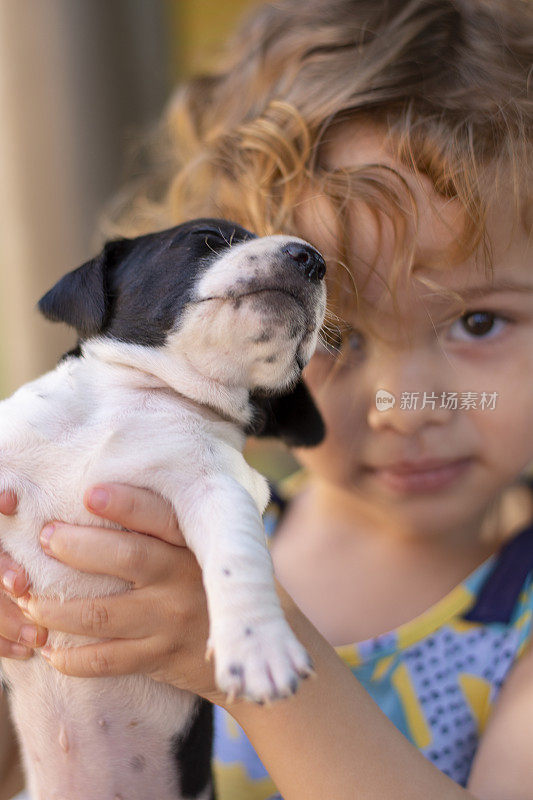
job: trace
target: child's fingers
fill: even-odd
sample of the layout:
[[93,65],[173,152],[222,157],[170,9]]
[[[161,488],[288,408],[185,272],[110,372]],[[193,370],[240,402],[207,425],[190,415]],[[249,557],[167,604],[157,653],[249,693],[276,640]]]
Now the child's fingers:
[[179,528],[171,505],[159,495],[149,490],[122,484],[110,483],[91,487],[84,496],[85,505],[92,512],[107,519],[111,520],[130,530],[148,534],[173,544],[183,546],[185,542]]
[[17,506],[18,500],[17,495],[12,490],[7,490],[0,493],[0,514],[7,515],[11,515],[15,513]]
[[128,593],[104,597],[76,599],[61,601],[56,599],[28,596],[21,598],[19,604],[37,624],[50,629],[73,634],[110,639],[121,638],[134,639],[148,637],[154,632],[154,614],[152,605],[144,598],[139,599],[137,593]]
[[55,522],[46,526],[41,533],[41,543],[46,553],[83,572],[101,574],[118,577],[137,586],[143,586],[154,583],[167,574],[171,568],[177,571],[176,560],[187,551],[182,548],[178,549],[143,534],[106,528],[78,526]]
[[32,656],[34,652],[33,648],[19,643],[9,641],[0,637],[0,658],[9,658],[25,660]]
[[[7,554],[0,549],[0,578],[5,591],[15,596],[19,596],[25,592],[29,585],[29,579],[22,567]],[[10,490],[6,490],[0,493],[0,514],[5,515],[11,515],[15,513],[17,507],[18,499],[16,493]]]
[[[22,567],[7,554],[0,549],[0,577],[5,591],[16,596],[23,594],[27,590],[29,583],[29,579]],[[0,514],[9,516],[15,513],[17,507],[18,499],[16,493],[11,490],[6,490],[0,493]]]
[[2,642],[1,654],[9,657],[9,649],[8,645],[19,644],[24,648],[42,646],[46,643],[48,633],[46,629],[37,625],[28,619],[11,599],[6,595],[0,593],[0,638]]
[[58,649],[44,648],[41,653],[54,667],[64,674],[77,677],[102,677],[136,673],[149,673],[153,660],[152,647],[149,640],[140,641],[134,640],[122,640],[118,639],[85,646]]
[[0,578],[6,592],[15,596],[19,596],[25,592],[29,585],[29,580],[26,574],[20,565],[16,562],[6,553],[0,550]]

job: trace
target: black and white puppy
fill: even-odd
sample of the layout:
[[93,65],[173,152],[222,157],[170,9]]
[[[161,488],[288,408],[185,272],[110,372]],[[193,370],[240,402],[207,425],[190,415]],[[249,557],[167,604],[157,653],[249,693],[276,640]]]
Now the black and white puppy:
[[[292,444],[313,445],[323,437],[322,421],[299,376],[314,351],[325,310],[324,260],[306,241],[286,236],[259,237],[225,220],[202,219],[134,239],[109,242],[99,256],[65,276],[41,300],[38,307],[49,319],[66,322],[78,331],[79,344],[53,371],[28,384],[0,404],[0,489],[15,489],[20,501],[14,518],[0,518],[1,546],[27,569],[35,594],[95,598],[125,589],[120,579],[82,574],[43,554],[38,535],[44,524],[54,518],[85,525],[103,524],[81,504],[85,488],[100,481],[118,481],[152,489],[172,503],[184,536],[202,568],[210,619],[209,649],[215,658],[217,684],[227,693],[260,702],[288,695],[310,671],[309,658],[285,621],[277,599],[261,516],[268,499],[267,483],[241,456],[247,432],[280,436]],[[63,677],[38,655],[26,662],[2,660],[3,677],[10,690],[12,712],[21,741],[31,800],[206,800],[212,796],[209,766],[210,748],[208,712],[196,697],[140,675],[94,680]],[[79,644],[87,640],[51,631],[50,645]]]

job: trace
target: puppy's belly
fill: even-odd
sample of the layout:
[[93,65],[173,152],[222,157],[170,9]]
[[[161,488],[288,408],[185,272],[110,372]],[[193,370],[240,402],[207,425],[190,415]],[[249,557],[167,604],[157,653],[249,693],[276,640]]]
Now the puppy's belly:
[[[201,747],[200,764],[180,759],[180,750],[187,750],[188,730],[194,722],[199,700],[191,694],[138,675],[110,678],[83,679],[64,676],[49,665],[37,652],[28,662],[2,659],[2,674],[9,688],[10,708],[20,740],[29,792],[32,800],[191,800],[207,800],[211,797],[210,754],[211,731],[208,727],[199,734],[207,744]],[[116,578],[79,573],[44,554],[38,543],[38,533],[42,524],[21,508],[14,530],[0,532],[0,539],[10,545],[7,549],[23,563],[38,591],[65,598],[102,596],[128,588],[125,582]],[[89,639],[50,631],[49,642],[52,646],[85,644]],[[192,781],[196,793],[182,792],[181,785],[189,786]],[[77,512],[76,519],[84,522],[83,513]],[[187,777],[191,770],[201,777]]]
[[[141,675],[104,679],[85,679],[67,678],[50,667],[38,654],[25,663],[3,659],[2,670],[10,690],[10,706],[20,737],[32,800],[174,800],[183,797],[176,761],[176,751],[186,738],[198,701],[193,695],[153,681]],[[209,797],[209,785],[199,783],[197,799]],[[201,767],[207,777],[208,763],[204,763]]]

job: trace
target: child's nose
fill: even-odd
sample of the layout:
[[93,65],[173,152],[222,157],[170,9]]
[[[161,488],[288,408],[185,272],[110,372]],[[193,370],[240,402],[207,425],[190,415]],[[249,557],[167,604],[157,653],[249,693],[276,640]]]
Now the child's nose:
[[369,426],[375,430],[391,428],[404,435],[414,435],[422,428],[428,425],[444,425],[450,421],[453,415],[453,403],[449,398],[454,394],[446,388],[446,371],[442,366],[415,354],[403,354],[396,352],[389,358],[388,363],[375,371],[369,392],[367,421]]

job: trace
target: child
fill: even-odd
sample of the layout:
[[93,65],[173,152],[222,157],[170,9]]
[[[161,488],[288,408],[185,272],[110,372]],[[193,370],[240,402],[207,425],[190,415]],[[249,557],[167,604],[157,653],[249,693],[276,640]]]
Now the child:
[[[263,709],[238,701],[228,711],[244,728],[274,781],[270,780],[242,731],[224,711],[217,708],[215,748],[220,800],[263,799],[278,788],[286,800],[329,798],[533,798],[529,743],[533,726],[533,651],[529,649],[533,603],[533,533],[530,497],[516,488],[533,458],[533,277],[530,248],[531,100],[526,97],[533,42],[532,6],[527,2],[499,0],[287,0],[257,9],[232,43],[230,61],[219,75],[191,82],[172,102],[158,141],[167,145],[152,173],[154,185],[135,192],[119,214],[115,233],[134,235],[200,215],[225,216],[260,234],[295,233],[311,241],[327,258],[330,313],[322,345],[304,374],[328,425],[325,443],[299,455],[308,477],[279,520],[271,550],[287,617],[313,657],[318,678],[304,683],[294,698]],[[90,509],[138,534],[58,524],[43,545],[49,553],[82,570],[122,575],[135,584],[131,594],[104,599],[96,616],[83,600],[62,605],[25,596],[21,605],[38,625],[111,638],[110,643],[45,654],[63,672],[78,676],[143,671],[224,704],[203,661],[207,625],[200,576],[166,504],[139,488],[112,486],[85,499]],[[24,591],[24,576],[9,562],[8,587],[16,597]],[[15,640],[19,617],[5,615],[4,639]],[[33,627],[29,641],[41,645],[47,632]],[[4,497],[3,511],[12,511],[16,499]]]

